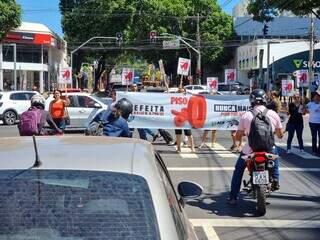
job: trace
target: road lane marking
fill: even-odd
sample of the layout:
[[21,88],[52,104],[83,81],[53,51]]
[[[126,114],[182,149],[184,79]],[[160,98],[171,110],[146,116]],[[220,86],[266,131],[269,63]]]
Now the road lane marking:
[[[234,167],[168,167],[166,168],[170,171],[233,171],[234,169]],[[319,172],[320,170],[320,168],[298,168],[284,167],[280,167],[280,171],[305,172]]]
[[214,147],[210,147],[211,146],[211,142],[209,147],[209,144],[210,143],[206,143],[206,144],[209,148],[210,149],[215,152],[218,156],[223,158],[224,157],[231,157],[238,158],[238,155],[231,152],[222,145],[218,143],[216,143],[215,142]]
[[205,233],[208,240],[220,240],[220,239],[216,232],[212,226],[206,225],[207,226],[203,226],[203,229]]
[[246,219],[240,218],[242,219],[189,219],[194,227],[208,227],[206,226],[215,227],[234,227],[257,228],[320,228],[320,220],[263,220]]
[[[319,157],[317,156],[315,156],[307,152],[301,153],[299,152],[299,148],[297,147],[293,147],[292,145],[291,150],[291,154],[294,154],[302,158],[309,159],[319,159]],[[276,142],[276,147],[277,146],[282,149],[286,151],[287,151],[287,143],[281,142],[277,143]],[[310,143],[304,143],[304,146],[312,146],[312,144]]]

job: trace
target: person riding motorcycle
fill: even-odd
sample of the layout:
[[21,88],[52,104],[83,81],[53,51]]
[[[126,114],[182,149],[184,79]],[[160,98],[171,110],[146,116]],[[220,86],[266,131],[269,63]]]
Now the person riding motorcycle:
[[125,98],[123,98],[111,105],[109,109],[102,112],[95,117],[92,122],[102,122],[103,124],[103,135],[107,136],[120,137],[131,137],[131,133],[129,129],[127,121],[128,121],[129,116],[132,112],[133,111],[133,107],[132,103]]
[[[253,113],[263,112],[266,108],[267,99],[265,91],[261,89],[256,89],[250,94],[249,98],[252,109],[246,112],[241,116],[236,136],[239,141],[243,136],[248,137],[250,132],[251,123],[254,117]],[[228,203],[232,205],[236,205],[239,192],[240,192],[241,184],[244,171],[246,168],[246,163],[242,156],[250,154],[253,152],[247,140],[245,146],[244,146],[236,163],[231,183],[231,191],[228,199]],[[265,116],[269,119],[272,126],[272,129],[278,138],[283,138],[283,133],[281,121],[279,116],[276,112],[272,110],[268,110]],[[275,164],[273,175],[274,181],[272,186],[274,190],[279,190],[279,163],[277,158]],[[278,154],[275,145],[272,150],[273,154]]]

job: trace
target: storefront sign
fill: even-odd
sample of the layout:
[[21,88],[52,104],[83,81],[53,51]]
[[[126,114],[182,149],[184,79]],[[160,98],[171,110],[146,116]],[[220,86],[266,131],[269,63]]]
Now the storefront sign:
[[5,40],[6,41],[20,43],[28,43],[40,45],[42,44],[46,45],[50,45],[53,42],[54,38],[49,34],[28,33],[19,32],[9,32],[6,37]]
[[166,129],[188,129],[195,128],[204,129],[235,130],[238,126],[240,117],[245,111],[249,110],[250,106],[248,96],[211,96],[180,94],[158,93],[124,92],[117,92],[117,99],[126,98],[133,103],[133,111],[131,116],[129,119],[129,126],[132,128],[152,128],[157,129],[161,128]]
[[[309,64],[310,65],[308,60],[298,59],[293,59],[293,63],[296,69],[305,68],[309,68]],[[320,68],[320,61],[312,61],[312,67],[315,68]]]

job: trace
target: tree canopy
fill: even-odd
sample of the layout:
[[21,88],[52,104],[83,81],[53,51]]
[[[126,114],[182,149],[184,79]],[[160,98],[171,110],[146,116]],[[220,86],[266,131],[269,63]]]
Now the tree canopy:
[[14,1],[16,0],[0,0],[0,7],[1,11],[0,18],[0,41],[3,39],[10,30],[19,26],[20,26],[21,22],[21,9],[19,5]]
[[278,12],[286,11],[290,11],[296,15],[301,16],[308,16],[312,13],[318,18],[320,19],[320,1],[310,0],[267,0],[269,1],[263,0],[251,0],[248,6],[248,10],[249,14],[253,14],[254,20],[263,22],[264,21],[272,21],[273,17],[278,15]]
[[[224,13],[218,5],[216,0],[60,0],[60,8],[62,15],[62,26],[66,39],[71,47],[79,46],[81,42],[83,42],[94,36],[106,36],[115,37],[117,32],[123,32],[124,44],[132,44],[141,46],[149,44],[149,32],[153,30],[157,32],[158,36],[162,33],[169,33],[193,39],[196,39],[197,19],[198,13],[200,17],[200,31],[204,62],[212,63],[218,59],[221,55],[225,56],[223,45],[223,41],[232,35],[232,21],[231,17]],[[142,56],[151,58],[159,56],[155,54],[150,54],[149,50],[149,54],[144,52],[138,52]]]

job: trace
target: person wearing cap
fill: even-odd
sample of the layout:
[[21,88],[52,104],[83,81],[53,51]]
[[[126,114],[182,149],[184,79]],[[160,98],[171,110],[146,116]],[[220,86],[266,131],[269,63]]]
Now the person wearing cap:
[[295,131],[296,132],[299,145],[300,153],[304,154],[304,148],[302,135],[304,126],[303,120],[303,116],[305,113],[305,109],[302,103],[301,98],[299,92],[296,92],[293,96],[293,102],[289,104],[288,109],[289,120],[286,126],[286,131],[288,131],[287,146],[287,153],[291,153],[291,145],[294,135]]
[[308,114],[309,112],[309,125],[311,133],[312,139],[312,150],[313,154],[318,155],[320,155],[320,86],[315,93],[315,94],[311,102],[309,102],[306,106],[306,110]]

